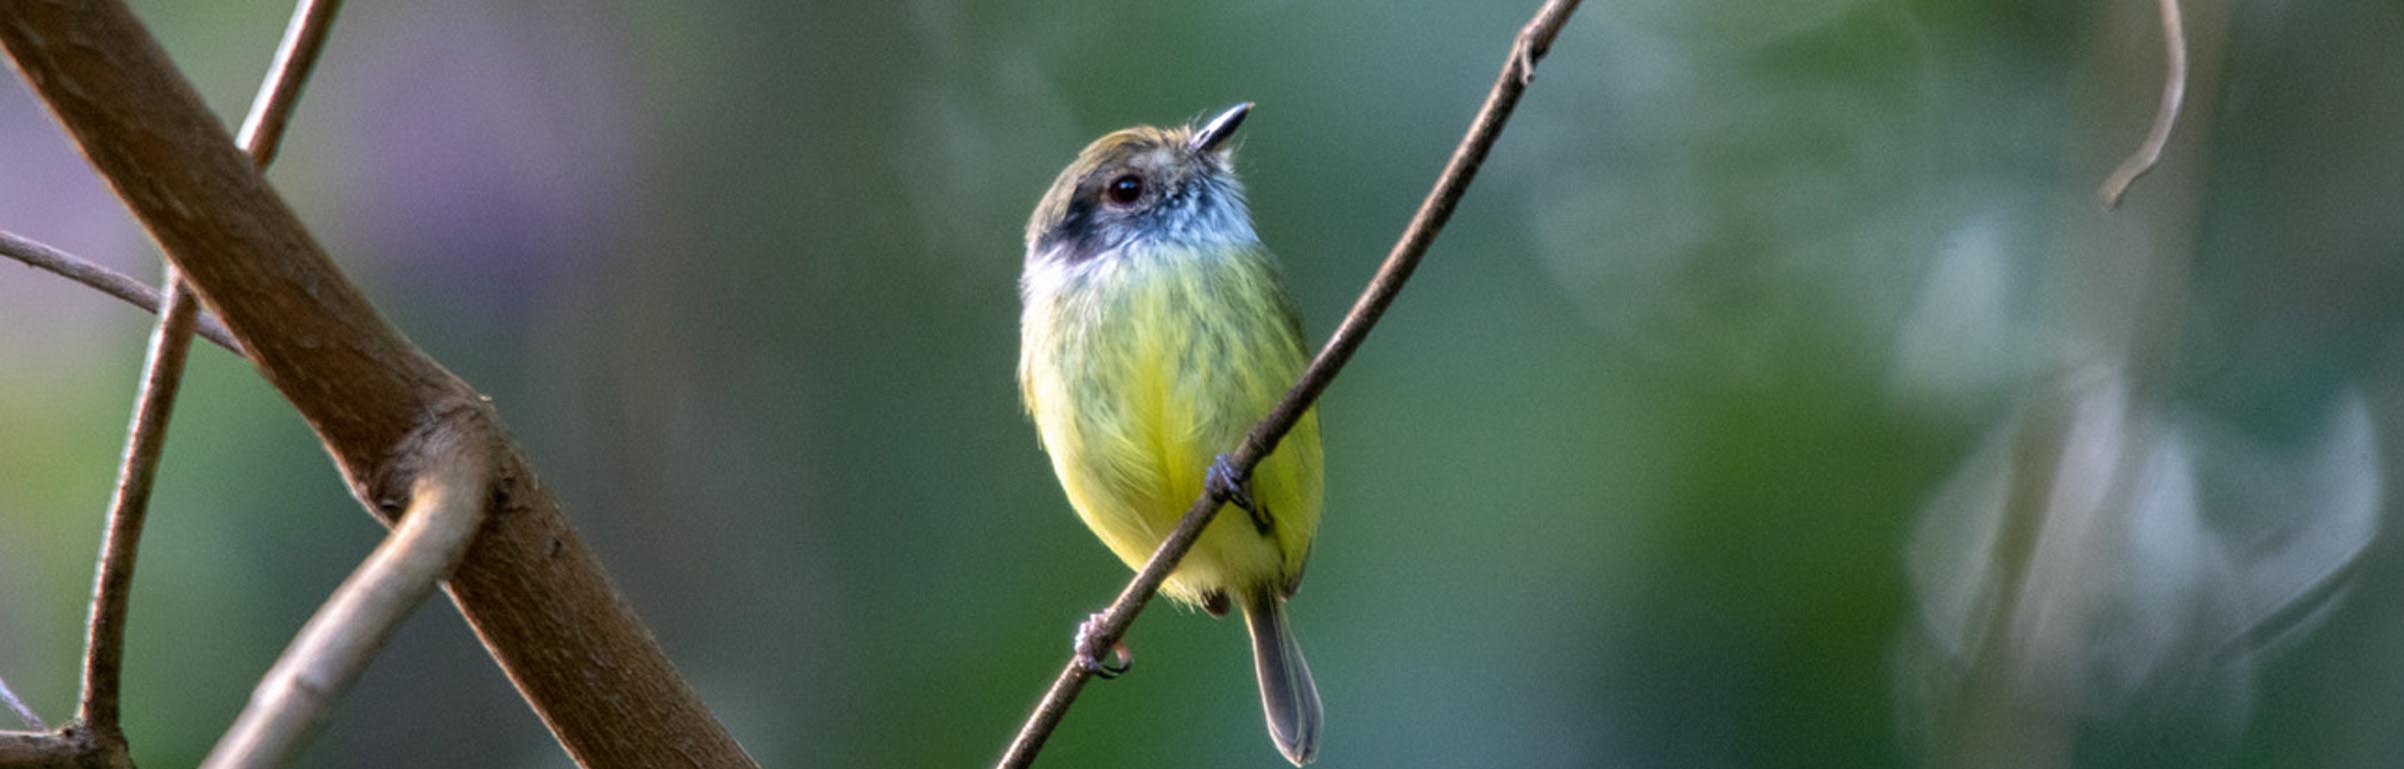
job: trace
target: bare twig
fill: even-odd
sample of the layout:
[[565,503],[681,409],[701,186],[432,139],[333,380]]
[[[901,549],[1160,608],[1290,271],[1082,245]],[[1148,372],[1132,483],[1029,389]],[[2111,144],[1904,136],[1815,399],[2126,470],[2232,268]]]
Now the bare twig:
[[237,143],[259,169],[264,169],[273,162],[300,95],[317,62],[333,20],[341,5],[341,0],[299,0],[251,110],[237,134]]
[[180,287],[166,298],[159,325],[150,339],[144,376],[108,516],[88,618],[78,722],[95,733],[102,743],[122,743],[119,718],[120,681],[126,615],[134,565],[156,469],[187,354],[197,301]]
[[[401,624],[458,565],[482,523],[493,492],[492,448],[472,444],[427,446],[424,455],[446,462],[445,466],[417,474],[409,505],[399,524],[316,613],[258,685],[246,707],[201,766],[205,769],[265,769],[283,764],[313,734]],[[488,434],[480,432],[467,436],[434,436],[436,442],[473,442]]]
[[[147,507],[195,325],[198,302],[172,266],[167,267],[160,316],[150,341],[144,374],[109,514],[89,614],[78,721],[103,743],[123,743],[120,718],[121,667],[130,588]],[[303,0],[298,6],[241,133],[240,145],[261,169],[272,160],[300,92],[318,56],[339,0]]]
[[2161,21],[2165,51],[2165,71],[2158,107],[2149,131],[2140,146],[2109,175],[2099,190],[2106,209],[2116,209],[2129,187],[2158,163],[2180,111],[2188,75],[2187,48],[2179,0],[2157,0]]
[[[139,280],[51,246],[5,231],[0,231],[0,255],[15,259],[33,267],[49,271],[122,300],[154,314],[160,311],[163,293]],[[244,354],[240,344],[222,322],[213,315],[203,313],[198,320],[195,331],[200,336],[238,355]]]
[[[1448,220],[1532,78],[1535,65],[1545,54],[1579,0],[1548,0],[1518,35],[1504,66],[1468,132],[1456,148],[1440,178],[1351,311],[1285,398],[1250,432],[1229,459],[1239,476],[1247,476],[1277,445],[1346,364],[1390,304]],[[1214,490],[1197,499],[1150,559],[1099,618],[1094,636],[1097,648],[1107,648],[1118,641],[1225,502]],[[1009,747],[999,766],[1008,769],[1029,766],[1093,673],[1073,658],[1063,669]]]
[[421,470],[438,466],[411,437],[444,423],[490,438],[496,499],[489,525],[470,543],[467,559],[449,581],[449,593],[503,669],[573,758],[588,767],[754,766],[748,756],[708,711],[617,592],[506,435],[489,402],[390,326],[325,253],[286,203],[273,192],[122,0],[23,0],[0,5],[0,43],[84,152],[208,305],[217,311],[264,376],[307,421],[344,474],[355,496],[379,516],[396,516]]
[[0,680],[0,705],[4,705],[10,711],[24,724],[36,730],[47,730],[48,728],[38,714],[25,705],[7,685],[5,680]]

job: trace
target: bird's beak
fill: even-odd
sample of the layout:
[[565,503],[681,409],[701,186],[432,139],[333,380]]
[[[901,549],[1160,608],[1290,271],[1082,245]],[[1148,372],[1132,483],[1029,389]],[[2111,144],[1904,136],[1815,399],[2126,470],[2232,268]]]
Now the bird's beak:
[[1205,123],[1195,131],[1188,143],[1189,149],[1198,152],[1214,151],[1232,136],[1254,105],[1250,101],[1231,107]]

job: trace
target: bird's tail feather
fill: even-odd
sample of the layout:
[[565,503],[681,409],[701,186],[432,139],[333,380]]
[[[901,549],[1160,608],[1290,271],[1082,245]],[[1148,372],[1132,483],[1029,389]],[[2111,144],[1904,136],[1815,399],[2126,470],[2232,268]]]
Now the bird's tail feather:
[[1256,670],[1269,731],[1281,753],[1299,768],[1315,758],[1324,716],[1316,686],[1284,612],[1284,600],[1273,590],[1257,590],[1242,601],[1253,645]]

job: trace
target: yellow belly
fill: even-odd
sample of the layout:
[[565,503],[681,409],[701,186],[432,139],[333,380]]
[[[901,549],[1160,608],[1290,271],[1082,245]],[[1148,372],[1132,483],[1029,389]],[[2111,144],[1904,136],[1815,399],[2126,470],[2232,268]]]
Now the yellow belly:
[[[1022,328],[1021,389],[1065,493],[1081,519],[1128,565],[1139,568],[1204,489],[1206,470],[1216,454],[1232,451],[1248,429],[1275,405],[1306,364],[1302,341],[1266,253],[1204,254],[1162,249],[1143,256],[1058,268],[1083,271],[1042,286],[1031,276]],[[1223,509],[1164,587],[1165,594],[1196,604],[1214,592],[1240,596],[1271,584],[1287,591],[1299,580],[1322,509],[1321,450],[1315,412],[1306,415],[1253,474],[1250,493],[1271,521],[1265,532],[1242,509]]]

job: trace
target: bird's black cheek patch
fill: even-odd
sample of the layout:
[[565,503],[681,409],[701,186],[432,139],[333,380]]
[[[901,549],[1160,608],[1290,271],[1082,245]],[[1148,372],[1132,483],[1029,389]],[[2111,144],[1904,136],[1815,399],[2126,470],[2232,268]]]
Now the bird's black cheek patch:
[[1072,199],[1061,222],[1039,239],[1037,253],[1055,254],[1059,259],[1071,263],[1081,262],[1091,258],[1099,252],[1097,245],[1096,201],[1089,195],[1081,194]]
[[1067,264],[1076,264],[1112,249],[1111,226],[1101,210],[1101,205],[1090,195],[1077,195],[1067,206],[1067,214],[1060,216],[1060,225],[1053,228],[1036,241],[1036,252],[1044,252]]

